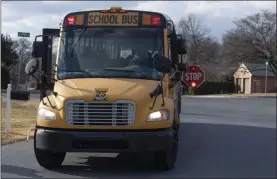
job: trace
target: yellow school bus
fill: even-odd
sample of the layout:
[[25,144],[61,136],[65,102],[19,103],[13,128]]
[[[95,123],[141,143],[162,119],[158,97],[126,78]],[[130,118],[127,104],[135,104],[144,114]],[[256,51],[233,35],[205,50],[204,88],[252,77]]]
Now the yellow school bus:
[[[174,168],[178,149],[178,136],[180,121],[179,115],[181,110],[181,87],[180,78],[184,65],[178,60],[180,55],[186,54],[184,40],[176,34],[174,24],[167,15],[161,13],[121,9],[121,7],[112,7],[107,10],[84,11],[71,13],[66,15],[60,29],[58,51],[54,73],[54,86],[52,92],[43,97],[39,106],[34,137],[34,150],[37,161],[43,168],[53,168],[61,166],[68,152],[98,152],[143,154],[147,153],[154,156],[155,164],[159,169],[168,170]],[[39,65],[36,46],[34,46],[33,53],[34,59],[29,62],[25,69],[27,74],[33,76]]]

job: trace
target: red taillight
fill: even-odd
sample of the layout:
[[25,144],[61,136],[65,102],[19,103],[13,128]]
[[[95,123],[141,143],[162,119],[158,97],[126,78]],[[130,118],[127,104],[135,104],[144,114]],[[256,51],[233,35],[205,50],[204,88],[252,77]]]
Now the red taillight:
[[191,87],[195,87],[196,86],[196,82],[192,81],[191,83]]
[[161,24],[161,20],[160,16],[156,15],[152,15],[152,25],[160,25]]
[[109,11],[107,10],[101,10],[101,13],[107,13]]
[[72,25],[75,24],[75,16],[70,16],[68,17],[67,18],[67,23],[68,25]]

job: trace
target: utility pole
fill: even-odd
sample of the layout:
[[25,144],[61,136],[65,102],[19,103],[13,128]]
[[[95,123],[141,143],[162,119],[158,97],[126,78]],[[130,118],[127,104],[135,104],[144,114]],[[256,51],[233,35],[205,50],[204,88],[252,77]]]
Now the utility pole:
[[265,86],[265,95],[267,92],[267,71],[268,61],[265,62],[266,68],[266,73]]

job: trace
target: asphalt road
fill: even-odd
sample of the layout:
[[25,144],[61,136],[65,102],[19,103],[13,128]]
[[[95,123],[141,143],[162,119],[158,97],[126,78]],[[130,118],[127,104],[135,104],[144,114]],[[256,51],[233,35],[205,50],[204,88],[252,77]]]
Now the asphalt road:
[[135,158],[131,158],[126,155],[106,154],[107,157],[99,157],[99,154],[68,154],[62,168],[52,171],[41,168],[37,163],[34,156],[32,147],[33,141],[17,143],[2,147],[2,166],[1,170],[3,178],[11,177],[23,178],[27,177],[68,178],[91,177],[89,178],[112,177],[151,177],[156,178],[219,177],[269,177],[276,178],[276,99],[264,99],[260,98],[250,99],[196,99],[184,98],[182,105],[182,124],[180,130],[180,145],[178,158],[175,170],[168,172],[162,172],[151,169],[151,162],[145,162],[146,156]]

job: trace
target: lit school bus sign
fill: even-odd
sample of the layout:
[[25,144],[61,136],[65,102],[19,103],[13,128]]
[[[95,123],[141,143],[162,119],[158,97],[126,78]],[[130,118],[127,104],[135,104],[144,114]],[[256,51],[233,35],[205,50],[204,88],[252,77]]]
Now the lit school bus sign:
[[90,12],[88,15],[88,26],[138,26],[138,20],[139,16],[138,13],[135,12],[121,13],[122,14],[108,13]]

